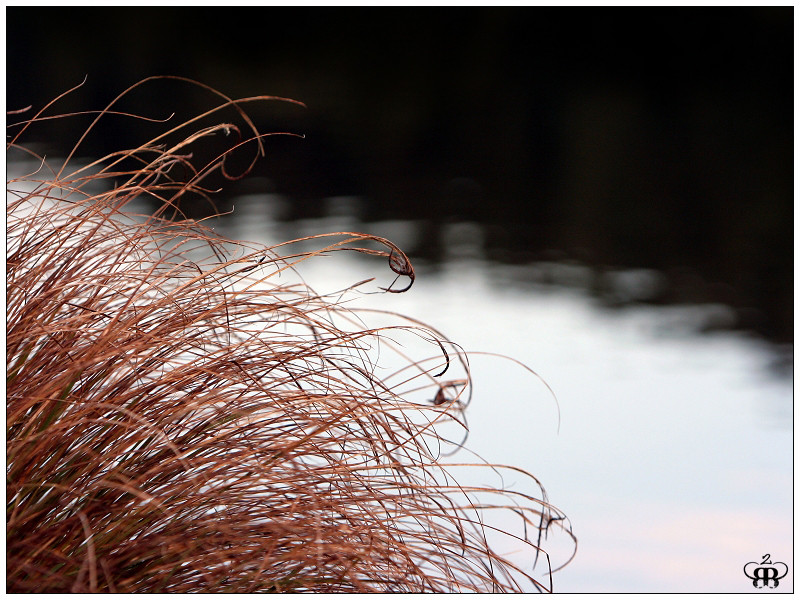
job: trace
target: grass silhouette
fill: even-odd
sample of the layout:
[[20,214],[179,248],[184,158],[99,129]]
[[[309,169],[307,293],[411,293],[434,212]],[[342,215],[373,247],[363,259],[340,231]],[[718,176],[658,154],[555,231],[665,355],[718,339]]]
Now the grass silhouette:
[[[223,239],[202,221],[186,218],[182,206],[210,198],[209,175],[237,178],[226,163],[233,153],[251,148],[264,155],[264,137],[244,110],[250,102],[286,101],[266,96],[233,100],[195,81],[155,76],[136,84],[95,116],[84,137],[105,117],[148,119],[116,108],[133,89],[168,79],[199,87],[219,101],[210,110],[187,119],[132,149],[118,151],[79,167],[74,163],[82,137],[57,167],[23,144],[27,128],[77,114],[50,114],[61,96],[28,119],[26,110],[10,113],[8,153],[36,165],[7,183],[7,592],[342,592],[515,591],[552,588],[552,579],[534,576],[532,563],[550,564],[541,542],[549,529],[561,528],[574,540],[565,516],[549,504],[536,479],[518,469],[485,464],[481,467],[528,476],[542,493],[535,495],[499,488],[459,485],[453,475],[460,465],[442,462],[442,454],[460,449],[462,436],[451,439],[442,431],[465,428],[469,367],[465,353],[436,330],[397,314],[393,325],[369,328],[370,314],[288,276],[302,271],[302,262],[336,251],[358,252],[385,258],[395,280],[383,290],[402,293],[414,283],[414,272],[408,257],[389,240],[366,234],[339,232],[304,239],[301,250]],[[194,150],[209,139],[232,140],[223,152],[198,163]],[[528,549],[514,561],[489,542],[499,533]],[[520,526],[512,530],[492,528],[486,516],[495,511],[511,512]],[[404,355],[401,336],[411,336],[432,349],[418,360]],[[387,376],[375,374],[383,352],[403,358],[405,366]],[[134,210],[144,198],[160,207],[149,214]],[[442,379],[457,366],[467,374],[461,379]]]

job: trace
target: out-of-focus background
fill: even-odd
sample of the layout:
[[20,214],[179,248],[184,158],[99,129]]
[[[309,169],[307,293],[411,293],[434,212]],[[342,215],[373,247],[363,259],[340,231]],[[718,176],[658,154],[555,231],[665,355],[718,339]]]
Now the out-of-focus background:
[[[234,98],[267,94],[302,100],[307,108],[284,103],[252,104],[248,111],[261,130],[301,134],[266,138],[267,155],[248,178],[230,185],[217,197],[220,209],[234,212],[216,225],[231,236],[271,242],[336,230],[364,231],[391,238],[411,256],[419,277],[410,293],[380,299],[381,305],[428,321],[468,350],[508,353],[536,370],[556,392],[561,412],[560,429],[548,391],[525,372],[476,355],[471,447],[492,461],[518,464],[540,477],[554,503],[569,515],[580,543],[576,561],[553,577],[557,591],[755,591],[742,566],[767,554],[791,567],[779,590],[792,590],[793,254],[793,8],[773,8],[89,8],[7,8],[7,109],[35,108],[86,79],[85,84],[55,107],[53,113],[103,108],[120,92],[144,77],[164,74],[194,78]],[[213,95],[178,81],[157,81],[135,89],[118,108],[157,118],[188,116],[217,104]],[[79,158],[92,158],[143,142],[165,126],[111,115],[80,145]],[[40,124],[25,134],[41,153],[63,157],[94,117],[76,116]],[[303,274],[310,285],[334,290],[364,278],[375,263],[336,259]],[[208,206],[183,207],[203,217]]]

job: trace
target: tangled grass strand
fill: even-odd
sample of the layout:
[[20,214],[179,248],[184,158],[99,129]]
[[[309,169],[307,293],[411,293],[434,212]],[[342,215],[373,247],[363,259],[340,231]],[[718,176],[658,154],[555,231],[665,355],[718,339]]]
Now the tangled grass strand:
[[[264,140],[244,111],[242,104],[272,97],[235,101],[214,92],[222,104],[133,149],[114,153],[82,167],[51,169],[42,157],[29,173],[7,181],[7,592],[217,592],[302,591],[326,592],[517,591],[552,588],[552,582],[533,575],[532,562],[544,553],[541,534],[556,526],[572,535],[563,514],[549,504],[542,489],[539,496],[499,488],[459,485],[453,475],[459,466],[439,460],[446,449],[461,446],[441,433],[443,426],[466,431],[463,410],[470,389],[467,355],[437,331],[398,315],[391,326],[365,327],[369,314],[287,277],[320,254],[351,250],[384,258],[395,277],[409,280],[405,289],[394,283],[380,289],[398,293],[413,285],[414,272],[408,257],[391,241],[368,234],[341,232],[303,239],[317,248],[280,255],[274,247],[223,239],[203,223],[181,216],[184,203],[209,197],[201,183],[214,170],[230,178],[223,165],[230,151]],[[513,561],[489,543],[487,513],[510,510],[523,524],[519,531],[496,530],[528,548],[525,559]],[[210,135],[233,130],[251,133],[206,164],[193,164],[192,147]],[[15,128],[7,151],[37,155],[20,144],[20,131],[51,118],[42,111]],[[408,358],[397,339],[407,335],[432,349],[420,359]],[[229,107],[245,123],[202,126],[201,120]],[[405,363],[386,377],[376,374],[381,352],[393,352]],[[154,214],[134,215],[131,210],[142,197],[162,203]],[[98,115],[130,114],[115,107],[124,94]],[[464,370],[462,378],[442,380],[450,367]]]

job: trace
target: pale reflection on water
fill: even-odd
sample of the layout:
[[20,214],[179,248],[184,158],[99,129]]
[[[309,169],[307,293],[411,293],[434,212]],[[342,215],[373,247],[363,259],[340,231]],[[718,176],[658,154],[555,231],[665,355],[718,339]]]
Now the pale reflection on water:
[[[726,306],[634,307],[610,312],[571,286],[526,284],[526,267],[504,267],[480,259],[480,228],[466,222],[446,227],[448,259],[438,267],[416,260],[417,282],[407,294],[363,295],[355,303],[404,313],[437,327],[466,350],[502,353],[528,364],[552,387],[559,401],[557,406],[543,384],[515,363],[477,354],[470,358],[475,384],[473,401],[468,410],[471,431],[467,447],[489,461],[520,466],[539,477],[552,502],[568,514],[580,543],[575,561],[553,577],[558,592],[755,592],[742,566],[767,554],[789,565],[789,573],[780,583],[780,592],[793,590],[792,537],[792,375],[770,370],[771,353],[763,343],[732,332],[696,333],[700,323],[726,320]],[[232,237],[270,243],[330,231],[363,231],[387,237],[402,247],[417,246],[420,232],[413,222],[359,223],[348,209],[348,199],[331,199],[327,218],[280,223],[281,202],[261,196],[236,200],[236,219],[220,222],[217,229]],[[384,262],[344,253],[303,263],[302,277],[319,292],[330,292],[374,275],[383,286],[393,279]],[[658,284],[658,273],[643,271],[618,274],[620,294],[634,295]],[[586,275],[577,268],[558,276],[568,279]],[[539,264],[527,269],[553,268]]]

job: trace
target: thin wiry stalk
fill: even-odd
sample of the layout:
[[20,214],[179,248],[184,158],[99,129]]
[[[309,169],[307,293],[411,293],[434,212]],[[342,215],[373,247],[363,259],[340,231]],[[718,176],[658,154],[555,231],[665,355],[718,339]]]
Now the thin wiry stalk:
[[[370,327],[364,322],[373,313],[345,305],[343,294],[321,295],[289,277],[306,259],[344,249],[384,257],[397,279],[383,290],[402,293],[414,283],[414,271],[406,255],[389,240],[366,234],[343,232],[305,238],[318,248],[278,255],[281,248],[223,239],[202,223],[182,217],[181,204],[210,195],[200,184],[215,170],[230,178],[224,162],[234,149],[252,142],[263,154],[263,138],[241,106],[270,96],[234,101],[202,85],[224,102],[131,150],[116,152],[80,168],[70,169],[70,159],[51,171],[43,158],[30,174],[7,181],[7,590],[12,592],[509,591],[552,588],[550,579],[533,575],[533,562],[543,553],[541,534],[556,525],[572,535],[563,514],[550,505],[536,479],[521,470],[538,488],[539,496],[498,488],[459,485],[452,475],[460,468],[439,458],[464,443],[450,441],[443,430],[466,427],[463,412],[471,392],[467,355],[437,331],[395,314],[392,326]],[[205,165],[193,164],[192,149],[204,137],[233,131],[250,133]],[[8,150],[23,150],[21,132],[50,118],[51,105],[12,128]],[[516,562],[492,544],[497,532],[523,544],[528,552]],[[229,123],[201,126],[201,119],[231,107],[245,127]],[[430,346],[430,355],[412,359],[397,339],[406,335]],[[512,513],[522,526],[512,532],[486,522],[493,511]],[[160,201],[156,214],[132,216],[128,212],[140,196]],[[404,363],[384,376],[376,375],[379,361],[389,352]],[[95,118],[129,113],[116,108],[124,93]],[[444,381],[444,374],[458,365],[465,376]],[[509,468],[483,464],[498,472]]]

